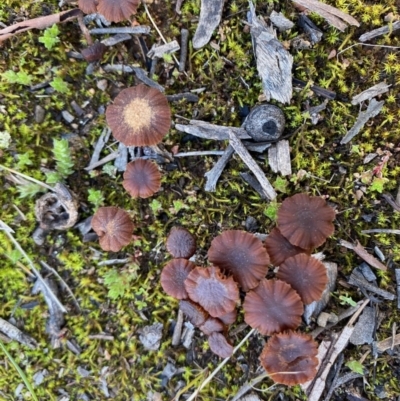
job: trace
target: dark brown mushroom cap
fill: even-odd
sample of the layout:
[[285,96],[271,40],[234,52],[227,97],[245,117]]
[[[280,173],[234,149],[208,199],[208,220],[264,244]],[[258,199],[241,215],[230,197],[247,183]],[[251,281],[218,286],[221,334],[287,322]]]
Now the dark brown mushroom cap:
[[224,331],[225,327],[221,320],[220,320],[216,318],[210,317],[199,327],[202,332],[207,335],[210,335],[215,332],[220,332]]
[[245,292],[257,286],[260,280],[265,277],[268,269],[269,257],[265,248],[260,240],[252,234],[239,230],[228,230],[216,237],[212,242],[208,252],[208,258],[210,262],[219,267],[227,274],[231,274],[235,280]]
[[300,297],[295,290],[291,288],[289,284],[279,280],[271,280],[263,279],[257,287],[247,293],[243,305],[245,322],[253,328],[257,329],[262,335],[270,335],[274,333],[297,328],[301,322],[301,316],[303,312],[303,304]]
[[312,249],[321,245],[326,241],[326,239],[334,233],[334,226],[332,222],[335,218],[335,210],[329,206],[324,199],[315,196],[311,196],[304,194],[297,194],[284,200],[278,212],[277,223],[279,229],[282,235],[288,239],[290,243],[304,249]]
[[167,238],[166,243],[166,247],[169,253],[175,258],[183,258],[187,259],[191,257],[195,253],[196,249],[196,241],[193,235],[189,231],[182,227],[176,227],[172,227]]
[[195,264],[185,259],[173,259],[165,265],[161,273],[161,277],[160,279],[162,287],[167,294],[177,299],[182,299],[189,298],[185,288],[184,283],[190,272],[196,267]]
[[277,274],[277,278],[289,284],[300,296],[304,304],[309,304],[320,299],[328,281],[327,271],[324,265],[319,261],[311,256],[304,254],[299,254],[285,260],[285,262],[280,266]]
[[118,22],[129,19],[131,15],[136,13],[137,8],[140,2],[139,0],[98,0],[98,4],[97,11],[103,15],[108,21],[114,22]]
[[295,255],[306,251],[302,249],[293,245],[280,233],[279,229],[275,227],[269,234],[264,243],[265,248],[266,248],[272,264],[275,266],[280,266],[286,259]]
[[136,159],[135,161],[128,163],[123,176],[124,179],[122,184],[126,191],[134,198],[147,198],[151,196],[159,190],[161,185],[161,174],[156,164],[151,161],[143,159]]
[[87,62],[92,62],[100,60],[103,56],[105,52],[107,47],[102,43],[101,42],[97,42],[92,45],[82,50],[81,53],[84,58]]
[[97,0],[79,0],[78,2],[78,6],[80,10],[81,10],[86,14],[96,13],[97,11],[97,4],[98,4]]
[[224,277],[224,276],[218,267],[212,266],[208,268],[197,267],[190,272],[185,282],[185,287],[190,299],[199,304],[213,317],[218,317],[230,312],[235,309],[236,304],[239,300],[239,292],[237,284],[232,277]]
[[179,307],[180,309],[191,323],[195,326],[198,327],[202,325],[206,320],[209,316],[209,314],[198,304],[192,301],[188,300],[181,300],[179,303]]
[[269,339],[262,352],[259,359],[262,365],[274,382],[292,386],[298,384],[304,383],[314,378],[317,371],[318,363],[318,348],[317,344],[310,335],[290,331],[290,332],[275,334]]
[[116,207],[100,207],[93,216],[91,223],[93,229],[99,237],[99,241],[100,245],[103,250],[117,252],[124,246],[128,245],[131,240],[134,227],[133,223],[128,213],[125,211]]
[[114,138],[128,146],[148,146],[158,144],[169,130],[171,122],[171,114],[169,105],[166,96],[156,89],[140,84],[140,85],[122,90],[115,99],[113,104],[108,106],[106,110],[106,116],[107,122],[112,131]]
[[233,353],[233,348],[226,338],[222,333],[214,332],[208,338],[210,348],[212,351],[214,353],[222,358],[226,358],[231,356]]

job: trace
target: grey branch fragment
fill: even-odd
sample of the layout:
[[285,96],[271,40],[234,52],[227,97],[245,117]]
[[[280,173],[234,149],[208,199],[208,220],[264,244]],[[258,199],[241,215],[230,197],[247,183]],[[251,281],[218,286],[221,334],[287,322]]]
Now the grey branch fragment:
[[175,40],[166,44],[157,46],[153,45],[152,47],[147,54],[148,57],[152,59],[157,58],[161,58],[165,54],[170,54],[175,52],[180,49],[180,47],[177,41]]
[[186,61],[187,57],[188,49],[189,32],[187,29],[183,28],[181,30],[181,48],[179,64],[179,71],[181,72],[185,71]]
[[291,175],[292,171],[291,168],[290,149],[288,140],[282,140],[271,146],[268,150],[268,158],[269,164],[273,172],[279,173],[283,176]]
[[101,41],[104,45],[109,47],[121,42],[132,39],[131,35],[127,34],[117,34],[113,36],[112,36]]
[[122,27],[100,28],[96,28],[92,29],[89,31],[91,35],[100,34],[149,34],[151,30],[149,26],[136,26],[134,27]]
[[288,19],[281,13],[277,13],[276,11],[272,11],[271,15],[270,16],[270,20],[274,26],[278,28],[279,31],[285,31],[291,29],[294,25],[294,23]]
[[268,26],[265,22],[256,16],[254,5],[250,2],[250,10],[248,13],[248,20],[250,24],[250,30],[252,38],[253,48],[257,64],[257,70],[262,81],[263,91],[268,102],[271,98],[284,103],[290,103],[292,96],[292,72],[293,58],[276,37],[275,31],[272,26]]
[[378,102],[374,99],[372,99],[368,106],[367,110],[364,112],[360,112],[360,113],[353,127],[349,130],[340,143],[342,144],[346,144],[356,136],[366,123],[369,119],[375,117],[381,110],[385,101]]
[[235,151],[254,174],[260,183],[266,195],[269,200],[274,200],[277,195],[274,189],[266,177],[264,173],[241,142],[240,140],[232,130],[228,130],[230,144],[234,149]]
[[376,37],[384,35],[390,32],[393,32],[400,29],[400,21],[397,21],[392,24],[379,28],[376,29],[369,32],[365,33],[359,37],[359,41],[361,42],[365,42],[370,40]]
[[359,104],[366,100],[370,100],[375,97],[388,91],[391,85],[387,84],[385,83],[387,82],[381,82],[365,90],[352,98],[351,103],[353,105]]
[[110,137],[112,131],[108,128],[104,128],[97,142],[96,143],[89,165],[93,165],[95,163],[99,161],[101,152],[103,148],[108,141]]
[[225,150],[223,155],[219,159],[212,169],[205,174],[207,181],[204,189],[209,192],[216,192],[216,185],[225,167],[232,155],[233,155],[234,151],[233,147],[230,144]]
[[0,332],[1,332],[8,336],[10,339],[18,341],[18,342],[27,346],[31,349],[35,349],[37,346],[37,344],[36,340],[29,336],[25,334],[20,330],[16,327],[12,325],[12,324],[1,318],[0,319]]
[[245,129],[241,128],[229,127],[216,125],[200,121],[191,120],[189,125],[176,124],[175,127],[178,130],[198,137],[206,139],[221,140],[225,140],[229,139],[228,131],[230,130],[234,131],[237,136],[241,139],[252,139],[247,133]]
[[209,41],[215,28],[219,25],[221,18],[224,2],[224,0],[201,0],[201,7],[199,23],[196,30],[195,34],[193,38],[193,48],[198,49],[206,45]]

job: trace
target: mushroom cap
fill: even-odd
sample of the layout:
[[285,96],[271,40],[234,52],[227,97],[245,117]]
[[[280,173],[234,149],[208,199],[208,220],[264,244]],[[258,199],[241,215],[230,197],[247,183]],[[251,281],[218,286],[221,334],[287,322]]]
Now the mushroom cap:
[[166,247],[169,253],[175,258],[183,258],[187,259],[191,257],[195,253],[196,249],[196,241],[193,235],[189,231],[182,227],[174,226],[176,227],[172,227],[167,238],[166,243]]
[[139,0],[98,0],[98,4],[97,11],[103,15],[108,21],[113,22],[118,22],[129,19],[130,16],[135,13],[140,2]]
[[185,287],[190,299],[198,303],[213,317],[218,317],[226,314],[235,309],[236,304],[239,300],[239,292],[237,284],[232,277],[224,277],[224,276],[218,267],[212,266],[208,268],[197,267],[190,272],[185,282]]
[[100,207],[95,213],[92,219],[91,224],[93,229],[99,237],[99,241],[100,245],[103,250],[117,252],[124,246],[129,244],[131,240],[134,227],[133,223],[129,215],[126,211],[116,207]]
[[318,352],[318,348],[317,344],[310,335],[288,331],[290,332],[275,334],[269,339],[262,352],[259,359],[262,365],[274,382],[284,384],[290,386],[307,382],[313,378],[316,374],[319,361],[317,356]]
[[234,309],[234,310],[230,312],[219,317],[218,319],[224,323],[225,325],[229,325],[234,323],[236,321],[237,315],[237,309]]
[[81,53],[84,58],[87,62],[92,62],[100,60],[103,56],[105,52],[107,47],[104,44],[100,42],[95,42],[95,43],[82,50]]
[[227,339],[226,338],[223,334],[218,332],[215,332],[210,335],[208,339],[210,348],[212,351],[214,353],[222,358],[226,358],[231,356],[233,352],[233,348],[231,344],[229,344]]
[[278,211],[277,224],[282,235],[288,239],[290,243],[304,249],[311,249],[319,246],[323,244],[329,236],[333,235],[334,229],[333,221],[335,218],[335,213],[334,209],[330,207],[324,199],[318,197],[300,193],[285,199]]
[[198,327],[204,324],[209,315],[200,305],[190,300],[180,300],[179,305],[180,310],[184,313],[187,318],[194,326]]
[[97,7],[98,3],[97,0],[79,0],[78,2],[78,6],[81,11],[86,14],[96,13],[97,11]]
[[280,266],[286,259],[295,255],[306,251],[302,249],[293,245],[282,235],[276,226],[269,234],[264,243],[266,249],[271,260],[271,263],[275,266]]
[[134,198],[140,197],[141,198],[147,198],[151,196],[160,189],[161,183],[161,174],[156,164],[151,161],[143,159],[137,159],[132,162],[128,163],[125,171],[123,175],[124,180],[122,184],[126,191]]
[[327,271],[324,265],[319,261],[313,257],[305,254],[299,254],[285,260],[285,262],[280,266],[277,274],[277,278],[289,284],[300,296],[304,304],[309,304],[320,299],[328,281]]
[[184,283],[190,272],[196,267],[195,264],[185,259],[173,259],[165,265],[161,273],[161,285],[165,292],[169,295],[177,299],[183,299],[188,298],[188,296]]
[[223,323],[220,319],[210,317],[199,327],[202,332],[207,335],[210,335],[215,332],[220,332],[224,331],[225,327]]
[[260,240],[252,234],[239,230],[228,230],[214,238],[208,251],[208,258],[210,262],[219,267],[227,274],[231,274],[235,280],[245,292],[257,286],[260,280],[265,277],[268,269],[269,257],[265,248]]
[[270,335],[274,333],[297,328],[301,322],[301,316],[303,312],[303,304],[300,297],[294,289],[288,284],[279,280],[271,280],[263,279],[257,287],[247,293],[243,305],[245,322],[253,328],[257,329],[262,335]]
[[169,105],[166,96],[156,89],[140,84],[140,85],[122,90],[115,99],[113,104],[108,106],[106,110],[106,118],[115,139],[121,142],[127,146],[148,146],[158,144],[169,130],[171,122],[171,114]]

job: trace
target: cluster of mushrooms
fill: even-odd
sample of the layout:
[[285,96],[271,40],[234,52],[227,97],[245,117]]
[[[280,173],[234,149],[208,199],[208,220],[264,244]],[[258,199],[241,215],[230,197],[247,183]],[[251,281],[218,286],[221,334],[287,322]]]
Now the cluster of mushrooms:
[[[172,229],[166,241],[166,248],[174,258],[165,265],[161,274],[161,284],[165,292],[180,301],[180,308],[190,322],[208,336],[210,349],[219,356],[225,358],[232,354],[233,348],[226,335],[227,326],[235,322],[241,292],[244,296],[243,306],[245,322],[265,336],[270,336],[260,356],[260,363],[275,382],[290,385],[303,383],[314,377],[318,364],[316,343],[311,336],[294,331],[300,324],[305,305],[320,299],[328,281],[326,268],[320,261],[311,256],[313,249],[323,244],[334,231],[335,211],[321,198],[299,193],[284,200],[278,212],[277,225],[268,236],[264,243],[253,234],[239,230],[228,230],[214,238],[208,251],[209,267],[200,267],[188,260],[196,251],[195,239],[186,229],[178,227]],[[271,265],[278,269],[274,279],[265,278]]]

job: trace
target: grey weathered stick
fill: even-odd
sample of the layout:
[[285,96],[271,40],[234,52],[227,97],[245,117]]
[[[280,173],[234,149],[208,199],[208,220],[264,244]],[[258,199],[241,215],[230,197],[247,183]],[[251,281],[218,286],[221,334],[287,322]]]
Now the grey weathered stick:
[[229,130],[228,132],[230,144],[234,149],[235,151],[254,174],[260,183],[267,196],[269,200],[274,200],[277,195],[274,189],[266,177],[264,173],[241,142],[239,138],[233,131],[234,130]]
[[288,19],[281,13],[277,13],[277,12],[273,10],[270,16],[270,21],[271,21],[273,25],[277,27],[280,32],[285,31],[290,29],[294,27],[294,23]]
[[84,170],[89,171],[90,171],[115,159],[118,157],[119,153],[118,151],[115,151],[105,157],[101,159],[95,163],[88,166],[89,167],[84,168]]
[[12,324],[1,318],[0,319],[0,331],[9,337],[10,339],[18,341],[18,342],[27,346],[31,349],[35,349],[38,345],[35,339],[25,334],[20,330],[16,327],[12,325]]
[[204,46],[208,43],[215,28],[219,25],[221,18],[224,2],[224,0],[201,0],[201,6],[199,22],[192,42],[193,44],[193,48],[198,49]]
[[171,344],[173,346],[178,346],[181,340],[182,329],[183,325],[183,313],[179,308],[177,319],[173,333]]
[[243,179],[245,181],[259,194],[262,199],[268,199],[267,195],[256,178],[249,172],[241,172],[240,175]]
[[217,162],[212,169],[205,174],[207,181],[204,189],[209,192],[216,192],[216,186],[217,182],[225,167],[232,155],[233,155],[234,151],[233,147],[230,145],[225,149],[224,153]]
[[345,144],[355,137],[363,127],[367,121],[371,118],[375,117],[381,110],[385,101],[378,102],[374,99],[372,99],[368,106],[367,110],[364,112],[360,112],[360,113],[354,125],[347,133],[343,138],[340,143]]
[[364,288],[366,290],[376,294],[382,297],[383,298],[390,300],[394,300],[395,299],[395,295],[376,286],[370,283],[366,280],[358,275],[356,274],[358,273],[353,272],[350,277],[348,282],[349,284],[354,285],[360,288]]
[[396,229],[371,229],[367,230],[362,230],[361,233],[365,234],[374,233],[378,233],[395,234],[400,235],[400,230]]
[[220,156],[224,154],[224,151],[193,151],[191,152],[180,152],[174,155],[174,157],[182,157],[201,156],[207,156],[209,155]]
[[379,28],[378,28],[369,32],[365,33],[359,37],[359,41],[361,42],[365,42],[370,40],[376,37],[384,35],[390,32],[393,32],[400,29],[400,21],[397,21],[392,24]]
[[269,164],[273,172],[279,173],[283,176],[291,175],[292,171],[291,168],[290,149],[288,140],[282,140],[271,146],[268,150],[268,158]]
[[199,101],[199,97],[196,95],[190,92],[184,92],[182,93],[178,93],[170,95],[167,95],[167,98],[169,102],[175,102],[184,99],[188,102],[192,102],[194,103]]
[[148,57],[152,59],[157,58],[161,58],[165,54],[170,54],[175,52],[179,50],[180,48],[179,43],[175,40],[173,41],[172,41],[162,45],[156,46],[153,45],[152,47],[147,54]]
[[100,154],[103,148],[108,141],[111,134],[111,130],[108,128],[104,128],[97,142],[96,143],[89,165],[92,165],[98,161],[100,157]]
[[90,30],[89,32],[94,35],[99,34],[149,34],[150,32],[150,27],[148,26],[138,26],[134,27],[121,27],[99,28],[95,28]]
[[365,90],[352,98],[351,103],[352,104],[354,105],[362,103],[363,101],[372,99],[372,98],[384,93],[388,91],[391,85],[390,84],[386,84],[386,82],[381,82]]
[[187,55],[188,48],[189,32],[187,29],[183,28],[181,30],[181,48],[179,64],[179,70],[180,72],[185,71]]
[[120,33],[122,34],[117,34],[103,40],[100,42],[102,43],[106,46],[110,47],[115,45],[116,44],[124,41],[129,40],[132,38],[130,34],[126,34]]
[[241,139],[251,139],[251,138],[244,129],[240,128],[221,126],[203,122],[195,120],[191,120],[189,125],[176,124],[175,127],[178,130],[198,137],[206,139],[221,140],[225,140],[229,139],[228,131],[231,130]]

